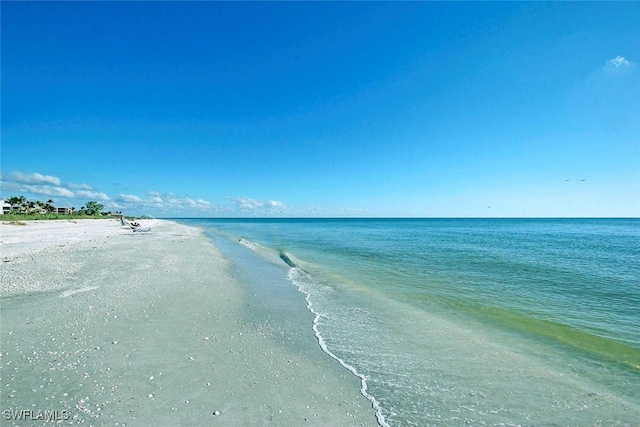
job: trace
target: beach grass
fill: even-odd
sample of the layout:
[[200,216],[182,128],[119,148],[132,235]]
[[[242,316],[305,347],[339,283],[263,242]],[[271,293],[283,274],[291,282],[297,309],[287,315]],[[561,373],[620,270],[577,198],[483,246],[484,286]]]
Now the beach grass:
[[28,224],[24,221],[13,219],[2,223],[11,225],[15,225],[24,226]]
[[110,218],[109,216],[99,215],[70,214],[64,214],[46,213],[47,214],[34,213],[22,214],[12,213],[1,215],[0,220],[4,222],[17,222],[26,221],[49,220],[63,220],[86,219],[106,219]]

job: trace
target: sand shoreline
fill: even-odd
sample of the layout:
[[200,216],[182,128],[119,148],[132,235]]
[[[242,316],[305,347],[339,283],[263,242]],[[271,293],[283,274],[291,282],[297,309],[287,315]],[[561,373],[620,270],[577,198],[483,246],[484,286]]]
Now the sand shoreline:
[[[152,233],[133,233],[113,220],[39,221],[23,226],[1,224],[2,255],[1,360],[1,411],[57,411],[65,417],[64,424],[119,425],[377,425],[371,404],[359,393],[360,381],[327,357],[314,342],[310,324],[291,326],[309,328],[309,347],[302,353],[280,344],[266,329],[243,322],[240,314],[246,303],[241,283],[233,276],[230,264],[199,229],[163,220],[144,221],[144,227],[151,227]],[[15,425],[48,425],[46,421],[15,421]]]
[[[133,233],[129,227],[122,227],[117,219],[86,219],[82,220],[45,220],[27,221],[20,225],[13,223],[1,223],[0,228],[1,260],[3,264],[1,296],[27,292],[40,292],[67,287],[71,276],[76,274],[80,266],[93,251],[108,244],[110,238],[132,238],[139,237],[143,234]],[[147,220],[144,227],[152,227],[163,222],[158,220]],[[22,264],[29,264],[30,268],[26,271],[22,268]]]

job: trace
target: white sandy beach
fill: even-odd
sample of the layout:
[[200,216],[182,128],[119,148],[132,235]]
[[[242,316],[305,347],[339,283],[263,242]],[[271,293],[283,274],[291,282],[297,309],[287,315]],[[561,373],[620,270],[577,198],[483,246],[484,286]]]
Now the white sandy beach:
[[[199,229],[161,220],[143,221],[143,227],[151,227],[151,233],[134,233],[114,220],[83,220],[79,221],[35,221],[23,226],[2,224],[0,228],[2,268],[0,390],[3,425],[52,425],[45,420],[33,421],[39,410],[53,412],[63,424],[151,426],[209,425],[242,426],[247,425],[324,426],[377,425],[371,404],[359,393],[360,382],[320,350],[311,330],[311,313],[308,325],[291,326],[308,329],[308,351],[296,352],[284,344],[290,332],[243,322],[240,309],[247,309],[242,285],[233,277],[231,265]],[[25,420],[9,420],[24,409],[33,411]]]

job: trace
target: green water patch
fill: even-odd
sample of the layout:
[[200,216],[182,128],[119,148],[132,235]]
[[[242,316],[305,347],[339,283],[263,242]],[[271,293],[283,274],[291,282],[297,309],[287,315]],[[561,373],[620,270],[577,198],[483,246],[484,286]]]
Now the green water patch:
[[556,372],[571,373],[567,377],[586,381],[590,384],[602,386],[623,398],[635,402],[639,402],[640,394],[637,385],[640,380],[640,350],[631,343],[606,336],[606,331],[583,329],[554,319],[544,318],[542,314],[529,310],[525,311],[487,305],[477,300],[454,298],[438,295],[417,295],[411,292],[394,293],[393,298],[431,314],[450,319],[500,345],[539,360]]
[[421,295],[412,291],[399,292],[395,291],[393,297],[427,311],[442,310],[457,317],[463,316],[482,323],[517,333],[522,336],[544,342],[553,345],[559,345],[580,353],[591,359],[618,365],[640,376],[640,349],[624,341],[605,336],[606,331],[588,330],[579,328],[556,320],[543,318],[541,314],[531,311],[526,311],[487,305],[482,301],[462,298],[458,297],[454,298],[441,294]]
[[523,315],[515,311],[496,307],[477,307],[469,311],[501,325],[529,335],[540,337],[565,345],[588,354],[594,357],[623,365],[640,373],[640,350],[624,342],[602,336],[551,320],[539,318],[529,315]]
[[482,306],[471,304],[458,303],[456,304],[467,313],[481,320],[490,322],[528,336],[569,347],[585,354],[592,358],[621,365],[640,375],[640,350],[624,342],[599,335],[594,332],[582,330],[572,326],[555,321],[538,317],[533,313],[524,314],[518,311],[497,307]]
[[[379,271],[377,277],[367,277],[367,273],[349,277],[325,268],[321,272],[313,270],[316,277],[325,277],[327,283],[339,286],[343,289],[356,289],[359,294],[366,295],[376,294],[385,298],[391,298],[432,313],[453,314],[456,318],[463,316],[478,322],[514,332],[528,339],[535,339],[552,345],[561,346],[578,352],[591,359],[603,361],[629,369],[640,375],[640,349],[625,341],[607,336],[608,330],[584,329],[554,319],[544,318],[545,314],[527,310],[487,305],[487,295],[451,295],[451,289],[435,281],[429,281],[428,285],[419,288],[401,287],[405,281],[402,272],[394,271],[381,275]],[[371,286],[375,283],[392,283],[394,286]],[[312,265],[304,267],[312,270]]]

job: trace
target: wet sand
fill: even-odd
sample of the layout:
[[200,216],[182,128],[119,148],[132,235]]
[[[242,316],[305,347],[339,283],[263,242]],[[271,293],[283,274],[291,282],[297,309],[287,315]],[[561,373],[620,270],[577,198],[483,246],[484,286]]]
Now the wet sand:
[[[32,420],[39,415],[55,416],[64,424],[151,426],[166,425],[221,425],[335,426],[376,425],[375,412],[359,392],[359,380],[322,352],[311,332],[311,313],[308,324],[277,330],[244,320],[241,314],[259,302],[245,296],[246,291],[229,262],[199,229],[161,220],[145,221],[142,225],[153,230],[148,233],[134,233],[113,220],[31,222],[24,226],[0,224],[2,268],[0,388],[3,425],[52,425],[46,420]],[[285,343],[289,334],[299,334],[304,328],[309,330],[305,351],[295,351]],[[19,418],[20,414],[27,420],[10,421],[8,417]]]

